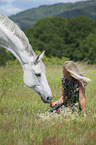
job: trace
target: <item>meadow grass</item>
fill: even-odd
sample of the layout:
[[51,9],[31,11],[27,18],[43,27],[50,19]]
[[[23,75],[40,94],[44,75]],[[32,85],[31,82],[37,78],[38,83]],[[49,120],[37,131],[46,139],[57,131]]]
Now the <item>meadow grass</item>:
[[[39,96],[31,89],[25,86],[23,82],[23,73],[21,68],[20,65],[12,66],[0,67],[0,145],[56,145],[92,145],[96,144],[96,65],[87,65],[83,63],[78,63],[83,75],[92,79],[93,80],[87,84],[85,94],[86,98],[87,112],[87,117],[85,117],[81,114],[82,115],[72,114],[68,114],[64,115],[63,113],[61,114],[46,114],[45,112],[50,109],[50,108],[49,104],[44,104],[41,100]],[[61,83],[62,71],[62,65],[50,65],[46,66],[46,70],[47,74],[46,74],[48,82],[52,91],[53,98],[53,102],[60,98],[61,94],[62,87]]]

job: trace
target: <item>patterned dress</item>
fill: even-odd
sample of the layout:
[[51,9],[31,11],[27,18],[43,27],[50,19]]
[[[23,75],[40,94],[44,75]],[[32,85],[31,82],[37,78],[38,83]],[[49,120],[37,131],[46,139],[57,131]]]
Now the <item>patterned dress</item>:
[[68,79],[63,76],[62,79],[62,83],[64,90],[64,95],[67,96],[67,100],[65,104],[63,104],[67,107],[70,106],[71,107],[75,105],[77,102],[79,106],[78,106],[81,111],[81,109],[79,101],[79,86],[81,86],[81,83],[77,80],[74,78],[70,79],[72,80],[70,82],[69,79]]
[[[65,103],[59,105],[55,108],[48,111],[52,113],[52,112],[61,113],[59,112],[64,111],[64,113],[67,112],[68,113],[66,109],[69,108],[71,111],[71,113],[76,112],[80,113],[81,111],[81,107],[79,101],[79,86],[81,86],[81,83],[79,81],[72,77],[71,81],[68,80],[70,79],[68,79],[63,76],[62,79],[62,83],[64,90],[64,95],[67,96],[67,99]],[[84,82],[85,85],[88,85],[86,84],[88,83]]]

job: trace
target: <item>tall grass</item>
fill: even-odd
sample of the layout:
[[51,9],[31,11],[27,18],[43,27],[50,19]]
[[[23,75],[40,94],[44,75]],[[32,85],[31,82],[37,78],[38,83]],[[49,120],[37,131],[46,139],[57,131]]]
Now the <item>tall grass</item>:
[[[0,67],[0,145],[56,145],[92,145],[96,144],[96,65],[90,66],[92,65],[89,66],[83,63],[78,63],[79,66],[84,76],[91,78],[92,80],[86,87],[85,95],[86,97],[87,112],[87,116],[85,119],[83,115],[74,115],[74,117],[71,116],[73,115],[68,115],[64,116],[64,114],[53,114],[48,116],[45,112],[50,109],[49,104],[44,104],[36,93],[33,92],[33,90],[25,86],[23,82],[23,73],[21,68],[19,65],[13,66]],[[56,101],[61,95],[61,87],[62,67],[63,63],[62,65],[46,65],[46,70],[47,74],[46,74],[48,82],[52,91],[53,97],[53,101]]]

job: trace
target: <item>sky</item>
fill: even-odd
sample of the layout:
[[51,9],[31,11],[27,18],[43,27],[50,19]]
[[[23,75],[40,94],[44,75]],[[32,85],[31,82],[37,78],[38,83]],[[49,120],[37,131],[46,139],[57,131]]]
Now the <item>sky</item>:
[[19,13],[19,12],[33,8],[40,7],[38,6],[44,5],[48,5],[60,3],[67,3],[71,2],[72,3],[82,1],[86,1],[84,0],[0,0],[0,13],[4,14],[4,15],[8,16]]

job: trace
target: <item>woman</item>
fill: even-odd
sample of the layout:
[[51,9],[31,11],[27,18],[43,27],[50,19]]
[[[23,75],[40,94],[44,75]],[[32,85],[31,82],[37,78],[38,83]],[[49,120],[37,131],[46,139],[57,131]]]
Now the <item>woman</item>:
[[75,105],[78,104],[78,108],[80,112],[82,110],[83,113],[86,114],[86,105],[84,93],[85,91],[85,86],[87,83],[85,82],[91,81],[90,79],[82,76],[79,71],[76,65],[73,61],[66,61],[63,66],[63,74],[64,74],[62,78],[62,97],[58,100],[55,102],[51,103],[50,107],[55,108],[55,109],[59,107],[58,106],[62,105],[62,104],[66,107],[71,106],[69,107],[74,108]]

